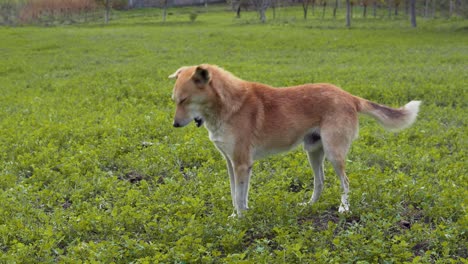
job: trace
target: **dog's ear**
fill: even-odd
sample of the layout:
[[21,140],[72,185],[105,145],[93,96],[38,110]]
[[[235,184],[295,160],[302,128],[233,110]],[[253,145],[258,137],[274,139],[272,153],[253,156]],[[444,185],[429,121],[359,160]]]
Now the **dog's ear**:
[[201,87],[209,83],[211,79],[210,73],[209,73],[208,69],[206,69],[200,66],[198,66],[192,76],[192,80],[194,81],[197,86]]
[[180,68],[177,71],[167,77],[170,79],[177,79],[178,75],[184,70],[189,67],[185,66]]

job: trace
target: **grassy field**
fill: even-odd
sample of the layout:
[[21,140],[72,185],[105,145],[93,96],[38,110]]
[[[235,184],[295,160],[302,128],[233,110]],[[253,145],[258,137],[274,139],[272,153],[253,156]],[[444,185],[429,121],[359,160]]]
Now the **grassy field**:
[[[193,24],[189,19],[190,9],[172,9],[167,22],[162,24],[159,9],[117,14],[120,18],[107,26],[96,24],[44,28],[34,27],[0,28],[0,263],[7,263],[285,263],[467,263],[468,206],[467,147],[468,24],[466,20],[421,20],[418,29],[411,29],[407,20],[355,19],[351,30],[344,28],[344,20],[311,19],[302,22],[300,9],[279,9],[278,19],[259,25],[254,13],[243,13],[241,20],[224,11],[200,13]],[[351,214],[337,214],[340,191],[338,179],[327,162],[324,194],[316,205],[304,208],[297,204],[309,199],[313,189],[312,172],[302,149],[256,162],[254,166],[250,197],[251,209],[243,219],[229,219],[232,210],[225,162],[207,137],[207,131],[191,125],[183,129],[172,129],[173,104],[170,99],[173,82],[166,77],[180,66],[204,63],[219,64],[244,79],[282,86],[313,82],[331,82],[356,95],[390,106],[400,106],[411,100],[423,100],[419,119],[413,127],[399,133],[386,132],[372,119],[361,117],[360,138],[355,141],[348,159],[348,172],[351,183]]]

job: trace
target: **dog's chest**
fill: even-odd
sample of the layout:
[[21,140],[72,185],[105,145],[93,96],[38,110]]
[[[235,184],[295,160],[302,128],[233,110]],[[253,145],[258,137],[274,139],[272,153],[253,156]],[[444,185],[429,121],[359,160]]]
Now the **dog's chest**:
[[234,150],[234,141],[233,136],[229,133],[227,133],[226,129],[222,127],[221,127],[217,129],[211,129],[207,127],[209,134],[209,138],[216,146],[219,149],[224,153],[230,156],[233,154]]

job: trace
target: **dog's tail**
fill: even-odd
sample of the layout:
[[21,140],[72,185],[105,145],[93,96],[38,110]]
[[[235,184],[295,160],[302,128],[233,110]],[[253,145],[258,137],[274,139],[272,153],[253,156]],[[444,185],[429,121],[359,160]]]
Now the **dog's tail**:
[[402,107],[397,109],[378,104],[364,99],[360,98],[359,103],[359,108],[361,113],[366,114],[374,118],[383,126],[387,129],[392,131],[399,130],[406,128],[412,125],[416,119],[421,101],[412,101]]

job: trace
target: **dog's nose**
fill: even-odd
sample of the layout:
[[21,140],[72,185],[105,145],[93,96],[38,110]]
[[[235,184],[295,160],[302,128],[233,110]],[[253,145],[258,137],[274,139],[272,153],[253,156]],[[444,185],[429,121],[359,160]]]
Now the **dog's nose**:
[[180,124],[178,122],[174,121],[173,126],[176,127],[180,127]]

